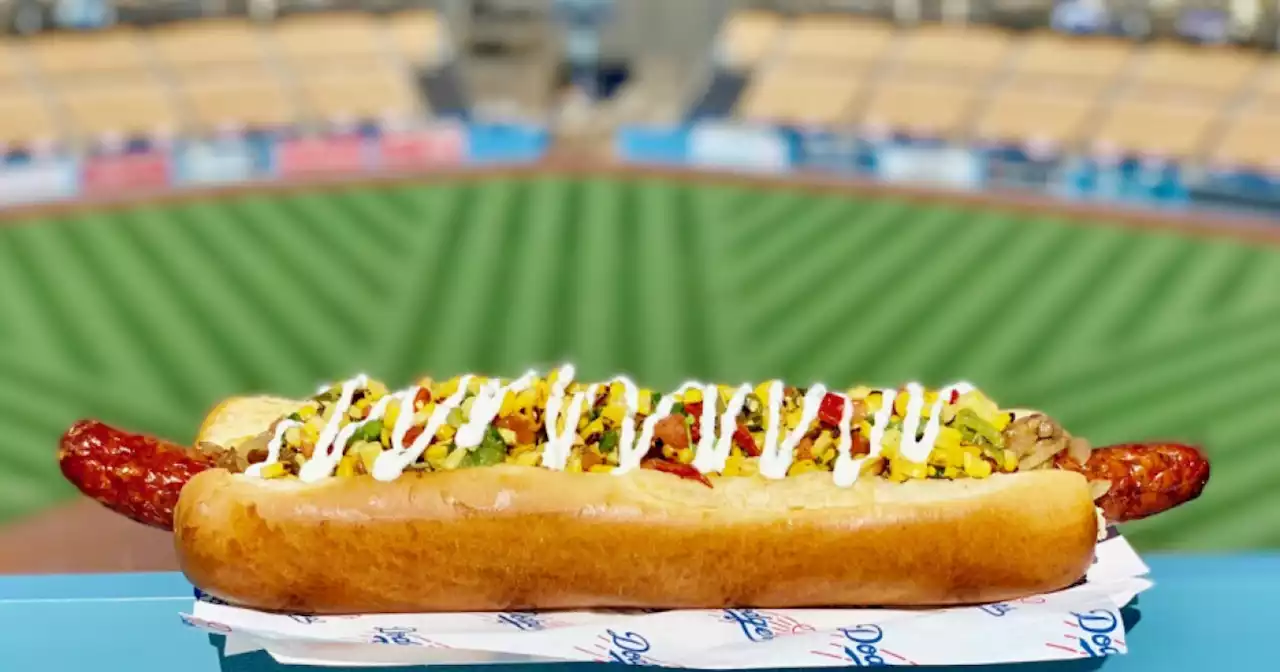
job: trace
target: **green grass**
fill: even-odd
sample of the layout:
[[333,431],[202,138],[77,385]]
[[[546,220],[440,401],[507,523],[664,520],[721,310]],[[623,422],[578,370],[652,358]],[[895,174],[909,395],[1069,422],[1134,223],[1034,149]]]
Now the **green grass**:
[[229,394],[259,391],[303,395],[319,382],[366,370],[398,385],[426,371],[440,376],[470,370],[509,374],[570,359],[590,378],[626,371],[654,386],[672,386],[689,377],[733,381],[775,376],[834,384],[973,381],[1007,404],[1042,407],[1097,443],[1175,436],[1206,443],[1215,461],[1213,482],[1202,501],[1128,530],[1144,549],[1242,549],[1280,546],[1280,453],[1272,448],[1280,426],[1280,250],[1218,240],[882,198],[806,194],[797,190],[695,185],[656,179],[578,179],[553,176],[411,186],[356,187],[291,195],[262,194],[34,220],[0,230],[0,521],[29,513],[73,494],[57,473],[52,451],[59,433],[76,418],[89,415],[186,441],[209,405]]

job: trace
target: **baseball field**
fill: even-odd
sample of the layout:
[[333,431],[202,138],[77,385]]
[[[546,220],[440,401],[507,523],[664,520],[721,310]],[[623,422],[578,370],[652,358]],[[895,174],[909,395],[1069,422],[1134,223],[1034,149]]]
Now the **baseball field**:
[[366,371],[400,385],[419,373],[444,376],[468,370],[507,374],[571,359],[586,377],[626,372],[653,386],[672,386],[689,377],[733,382],[770,377],[832,384],[972,381],[1006,405],[1046,409],[1095,443],[1172,437],[1204,443],[1214,461],[1213,481],[1201,501],[1127,530],[1140,549],[1241,549],[1280,546],[1280,247],[1057,216],[875,196],[635,176],[517,176],[336,187],[300,192],[250,193],[59,214],[27,215],[0,228],[0,523],[74,496],[52,459],[57,436],[73,420],[88,415],[181,440],[190,439],[204,411],[220,397],[254,390],[305,395],[319,382]]

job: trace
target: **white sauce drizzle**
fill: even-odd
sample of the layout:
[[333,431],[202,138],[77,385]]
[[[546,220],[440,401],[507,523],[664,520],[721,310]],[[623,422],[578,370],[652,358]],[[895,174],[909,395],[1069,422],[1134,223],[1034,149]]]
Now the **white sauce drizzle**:
[[393,448],[382,453],[374,462],[372,474],[375,479],[382,481],[392,481],[398,477],[421,456],[454,409],[460,406],[466,395],[472,376],[467,374],[459,380],[457,390],[434,408],[422,433],[406,448]]
[[[560,471],[566,467],[584,408],[592,406],[602,385],[623,384],[625,415],[619,427],[618,466],[613,473],[621,475],[637,468],[651,444],[657,423],[671,414],[675,404],[691,389],[702,388],[703,400],[699,423],[700,435],[692,463],[702,474],[722,471],[731,453],[738,417],[753,389],[748,383],[735,388],[717,422],[718,386],[688,380],[670,394],[663,396],[651,415],[646,417],[636,438],[639,390],[633,381],[620,375],[603,384],[593,384],[571,396],[565,409],[566,391],[576,373],[573,365],[562,365],[548,397],[544,423],[548,440],[542,456],[542,466]],[[400,403],[400,412],[391,434],[391,447],[380,455],[372,467],[374,479],[392,481],[419,459],[453,410],[461,406],[473,376],[461,376],[456,392],[435,406],[421,434],[407,448],[403,443],[416,415],[413,403],[421,386],[414,386],[382,398],[363,420],[342,425],[350,410],[355,393],[369,384],[363,373],[344,382],[330,418],[319,437],[310,460],[303,464],[298,478],[307,483],[331,476],[352,436],[369,423],[385,417],[391,403]],[[821,383],[809,388],[801,402],[799,424],[782,435],[783,382],[775,380],[769,384],[766,414],[766,433],[760,459],[759,474],[772,480],[785,477],[792,463],[794,450],[809,430],[828,391]],[[925,393],[919,382],[906,385],[907,400],[898,454],[913,462],[927,461],[941,430],[941,411],[953,395],[966,393],[975,387],[962,381],[940,390],[921,433]],[[898,392],[893,389],[881,389],[881,404],[872,418],[868,455],[856,459],[851,456],[853,401],[843,394],[833,393],[843,401],[833,478],[840,488],[856,483],[864,463],[882,455],[885,433],[891,421]],[[467,449],[480,443],[508,393],[521,393],[537,380],[536,372],[531,370],[504,387],[495,379],[487,381],[477,393],[467,422],[457,431],[456,444]],[[268,460],[249,466],[245,475],[260,476],[265,466],[279,461],[285,434],[291,427],[303,427],[303,422],[280,420],[268,445]],[[564,431],[559,428],[560,414],[564,412]],[[325,385],[316,394],[331,389]]]
[[[753,390],[749,384],[743,384],[736,389],[727,403],[726,408],[720,419],[719,436],[709,449],[699,448],[694,457],[693,465],[703,474],[723,471],[732,449],[733,435],[737,427],[737,418],[740,413],[748,395]],[[703,431],[702,437],[705,441],[711,433]],[[707,408],[705,397],[704,399],[704,414]]]
[[457,447],[470,448],[480,445],[489,426],[500,411],[508,393],[518,394],[526,389],[533,383],[536,371],[528,371],[522,376],[506,386],[499,386],[499,381],[495,379],[487,382],[474,400],[467,424],[458,430],[455,440]]
[[777,479],[786,477],[792,461],[795,448],[808,431],[817,414],[819,406],[826,393],[825,386],[818,384],[809,388],[801,402],[801,417],[797,426],[792,428],[780,445],[775,443],[781,428],[780,410],[782,402],[783,390],[780,381],[775,381],[770,390],[770,404],[769,427],[766,436],[766,446],[760,458],[760,474],[767,478]]

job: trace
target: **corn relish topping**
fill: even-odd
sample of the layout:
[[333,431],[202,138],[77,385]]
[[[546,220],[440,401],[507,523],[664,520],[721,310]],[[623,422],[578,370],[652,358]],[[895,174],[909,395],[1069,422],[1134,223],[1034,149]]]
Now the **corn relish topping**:
[[1087,450],[1041,414],[1019,419],[967,383],[934,390],[913,383],[895,391],[856,387],[842,392],[787,386],[778,380],[737,387],[691,382],[666,395],[622,378],[588,384],[574,380],[571,365],[540,376],[530,372],[515,380],[466,375],[442,380],[425,378],[397,393],[363,376],[324,388],[292,414],[273,425],[266,451],[247,471],[265,478],[298,477],[303,480],[364,475],[390,481],[406,470],[446,471],[504,463],[577,472],[623,473],[636,468],[658,470],[711,485],[714,479],[760,475],[769,479],[817,471],[833,472],[841,486],[867,475],[891,480],[985,478],[995,473],[1056,466],[1055,456]]

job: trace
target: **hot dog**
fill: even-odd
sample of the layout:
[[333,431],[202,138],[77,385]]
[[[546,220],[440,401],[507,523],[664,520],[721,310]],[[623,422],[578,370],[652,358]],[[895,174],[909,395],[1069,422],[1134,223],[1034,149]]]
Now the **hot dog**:
[[[59,453],[64,472],[80,489],[122,513],[158,526],[172,525],[183,570],[197,587],[230,602],[267,610],[332,613],[580,608],[664,608],[954,605],[1013,599],[1064,588],[1084,576],[1099,532],[1098,510],[1115,522],[1157,513],[1199,496],[1209,473],[1199,450],[1170,444],[1091,448],[1041,412],[1001,410],[981,392],[964,383],[930,391],[914,383],[901,389],[830,391],[819,385],[796,389],[777,381],[734,387],[688,383],[663,396],[623,378],[592,384],[576,382],[569,366],[542,377],[531,372],[515,380],[468,376],[420,383],[395,393],[363,376],[321,389],[311,400],[232,398],[211,412],[191,450],[87,422],[67,432]],[[123,468],[169,474],[149,496],[116,495],[86,475]]]

